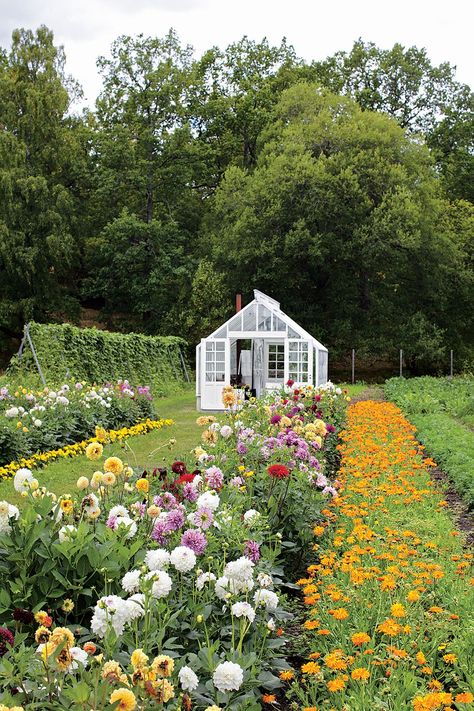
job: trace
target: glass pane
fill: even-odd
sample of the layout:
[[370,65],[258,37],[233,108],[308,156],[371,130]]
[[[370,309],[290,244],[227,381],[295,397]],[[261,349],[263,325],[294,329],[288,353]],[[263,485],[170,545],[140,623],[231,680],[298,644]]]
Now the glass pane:
[[214,373],[206,372],[206,381],[209,382],[214,382],[215,378],[215,377]]
[[214,353],[212,352],[206,352],[206,362],[209,363],[213,363],[214,361]]
[[268,374],[269,378],[276,378],[276,370],[272,369],[269,369]]
[[211,340],[211,342],[206,342],[206,351],[213,351],[214,349],[214,344]]
[[269,344],[269,353],[275,353],[276,351],[277,346],[274,344]]
[[271,313],[269,309],[263,304],[258,304],[258,330],[269,331],[271,330]]
[[272,330],[281,331],[286,331],[286,325],[279,317],[275,316],[274,317],[274,329]]
[[304,341],[299,344],[302,351],[307,353],[308,351],[308,342]]
[[217,352],[216,355],[216,361],[219,363],[223,363],[225,360],[225,353],[223,352]]
[[218,382],[223,382],[225,378],[224,377],[224,373],[217,372],[216,375],[215,380]]
[[277,377],[281,379],[285,378],[284,377],[284,370],[282,369],[277,371]]
[[224,351],[225,349],[225,343],[223,342],[218,342],[215,344],[217,352],[218,351]]
[[241,321],[241,316],[242,316],[241,312],[232,318],[232,319],[228,324],[228,330],[231,331],[240,331],[242,330]]
[[295,338],[299,339],[300,337],[300,335],[290,326],[288,326],[288,337],[291,338]]
[[256,325],[257,310],[256,308],[257,304],[252,304],[248,309],[243,312],[243,331],[255,331],[257,324]]
[[228,337],[227,336],[227,326],[225,326],[220,329],[213,335],[217,338],[223,337],[222,338]]

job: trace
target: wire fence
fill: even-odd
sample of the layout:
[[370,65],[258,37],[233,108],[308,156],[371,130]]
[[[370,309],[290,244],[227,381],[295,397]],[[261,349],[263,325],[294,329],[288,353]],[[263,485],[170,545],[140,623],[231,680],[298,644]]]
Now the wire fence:
[[[350,372],[347,372],[347,367],[344,363],[338,362],[331,368],[332,372],[336,374],[343,379],[348,379],[353,384],[358,380],[362,380],[368,378],[383,379],[396,376],[403,377],[409,377],[414,374],[418,375],[425,374],[435,374],[427,368],[424,369],[407,364],[404,351],[403,349],[399,349],[397,358],[390,361],[385,360],[376,365],[373,362],[370,366],[366,357],[357,358],[357,354],[356,349],[352,349],[350,356]],[[454,349],[449,350],[449,357],[444,365],[437,374],[446,376],[452,379],[455,374],[455,366]],[[419,370],[427,370],[423,374]]]

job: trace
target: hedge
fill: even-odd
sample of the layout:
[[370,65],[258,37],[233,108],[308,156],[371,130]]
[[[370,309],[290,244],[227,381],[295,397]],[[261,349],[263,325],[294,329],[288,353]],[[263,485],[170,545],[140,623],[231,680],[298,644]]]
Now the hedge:
[[[185,373],[183,363],[186,340],[173,336],[150,336],[134,333],[123,334],[90,328],[81,328],[68,324],[42,324],[30,321],[29,330],[43,374],[47,383],[55,383],[72,378],[93,383],[103,383],[110,380],[127,379],[133,384],[149,384],[153,386],[155,396],[159,391],[166,392],[185,382]],[[32,352],[26,341],[22,356],[15,355],[11,360],[8,370],[9,374],[25,374],[37,372]]]

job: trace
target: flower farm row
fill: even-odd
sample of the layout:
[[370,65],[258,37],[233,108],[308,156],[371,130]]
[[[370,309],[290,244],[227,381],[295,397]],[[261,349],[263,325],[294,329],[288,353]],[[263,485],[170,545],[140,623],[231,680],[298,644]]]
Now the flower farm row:
[[350,406],[347,427],[341,434],[341,462],[339,474],[339,495],[326,507],[324,523],[315,527],[317,563],[308,567],[308,577],[299,581],[307,608],[306,628],[311,652],[290,692],[308,709],[324,708],[327,701],[331,708],[358,711],[385,709],[423,711],[472,708],[474,677],[473,649],[474,629],[474,579],[472,575],[472,554],[465,551],[445,507],[446,503],[429,480],[429,469],[434,463],[423,457],[422,449],[413,436],[414,429],[394,404],[367,401]]
[[[80,709],[248,711],[282,706],[300,711],[333,711],[464,709],[471,703],[472,663],[469,654],[473,589],[469,584],[471,557],[464,553],[439,496],[429,484],[429,460],[423,460],[412,429],[395,406],[367,402],[350,407],[346,429],[342,433],[340,473],[335,472],[338,435],[346,420],[346,396],[331,385],[317,390],[287,388],[235,411],[233,391],[223,392],[228,411],[218,423],[213,416],[201,416],[202,442],[184,461],[175,461],[170,470],[136,471],[116,457],[106,456],[100,441],[91,442],[85,450],[91,466],[77,482],[78,493],[57,498],[42,487],[25,468],[15,475],[14,484],[26,501],[23,510],[0,501],[0,574],[5,584],[0,599],[0,709]],[[295,580],[308,565],[307,577],[299,580],[308,617],[296,642],[286,635]],[[289,640],[306,658],[286,658]]]
[[201,445],[184,462],[175,462],[170,470],[136,471],[113,455],[105,458],[101,442],[90,442],[86,449],[90,470],[78,479],[76,495],[53,496],[24,468],[15,474],[14,485],[25,499],[21,512],[7,502],[0,502],[0,573],[4,586],[0,593],[0,701],[8,708],[22,705],[24,709],[158,709],[260,709],[267,696],[285,685],[278,675],[287,668],[283,629],[289,617],[284,584],[295,579],[310,548],[312,528],[321,510],[336,493],[330,482],[337,440],[336,432],[345,418],[346,400],[340,390],[329,387],[318,392],[289,390],[266,400],[251,403],[241,411],[233,411],[233,392],[224,393],[229,410],[219,425],[212,416],[199,418],[204,428]]

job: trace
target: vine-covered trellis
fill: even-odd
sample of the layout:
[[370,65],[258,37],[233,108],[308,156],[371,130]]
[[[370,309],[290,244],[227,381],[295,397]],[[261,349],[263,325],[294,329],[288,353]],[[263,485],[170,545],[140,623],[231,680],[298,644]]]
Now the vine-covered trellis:
[[45,384],[71,378],[92,383],[100,383],[120,378],[127,379],[134,384],[151,384],[157,389],[166,391],[172,383],[178,384],[189,380],[184,354],[186,343],[184,339],[173,336],[150,336],[134,333],[123,334],[91,328],[81,328],[68,324],[40,324],[33,321],[25,325],[23,339],[18,354],[11,359],[9,370],[31,373],[37,371]]

